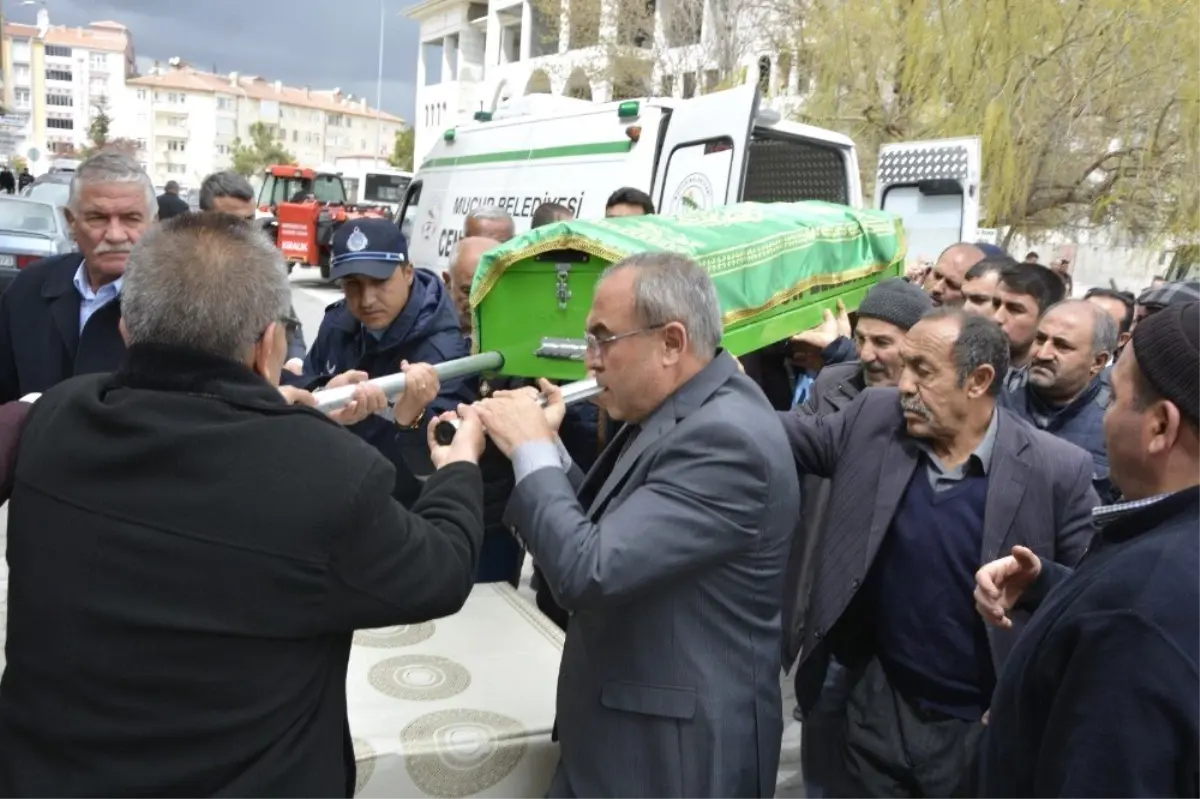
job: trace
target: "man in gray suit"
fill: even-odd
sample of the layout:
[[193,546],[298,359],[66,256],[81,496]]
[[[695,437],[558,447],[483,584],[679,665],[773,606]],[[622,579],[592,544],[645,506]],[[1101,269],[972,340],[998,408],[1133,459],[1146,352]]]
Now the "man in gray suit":
[[[491,438],[513,459],[516,484],[506,516],[536,559],[557,602],[571,614],[560,673],[557,703],[561,760],[550,788],[550,796],[762,797],[774,795],[782,730],[782,708],[778,683],[783,573],[799,500],[798,478],[781,424],[760,389],[738,369],[735,359],[719,349],[723,323],[709,275],[684,256],[663,253],[633,256],[611,267],[598,284],[587,326],[587,363],[605,390],[596,401],[615,419],[626,423],[585,478],[555,443],[555,429],[564,414],[560,396],[543,412],[529,393],[511,392],[477,404]],[[543,380],[541,388],[553,397],[557,391]]]
[[1033,428],[996,404],[1000,376],[1007,374],[1009,343],[993,320],[959,310],[938,309],[912,327],[902,346],[903,368],[897,389],[868,388],[840,412],[822,416],[781,415],[800,470],[833,480],[826,532],[817,544],[796,683],[800,707],[809,712],[830,654],[852,672],[842,759],[833,796],[950,796],[964,790],[995,679],[1017,633],[985,628],[973,612],[974,571],[1018,543],[1049,559],[1073,566],[1094,534],[1090,512],[1099,503],[1091,484],[1092,461],[1084,450]]

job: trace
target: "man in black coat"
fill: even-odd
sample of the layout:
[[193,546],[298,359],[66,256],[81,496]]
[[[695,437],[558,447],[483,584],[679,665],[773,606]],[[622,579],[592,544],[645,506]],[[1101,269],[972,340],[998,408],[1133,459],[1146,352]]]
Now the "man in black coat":
[[[8,665],[0,684],[0,796],[351,796],[356,779],[347,715],[345,683],[353,630],[426,621],[459,611],[471,590],[482,537],[481,424],[468,407],[452,447],[430,447],[436,468],[410,512],[391,498],[395,469],[375,449],[311,408],[288,404],[277,385],[287,349],[284,325],[291,295],[279,254],[256,230],[225,214],[185,215],[147,234],[130,256],[122,322],[130,342],[129,358],[118,373],[75,378],[41,395],[26,418],[9,512]],[[385,407],[383,392],[362,385],[355,396],[362,414]]]
[[42,392],[71,376],[117,369],[126,349],[118,329],[123,276],[129,251],[155,220],[156,208],[152,184],[137,162],[120,153],[106,151],[84,161],[74,175],[66,215],[80,252],[50,257],[28,266],[0,297],[0,402],[9,402],[31,393]]
[[180,214],[184,214],[190,212],[190,206],[179,195],[181,189],[176,181],[170,180],[165,185],[163,194],[159,195],[157,199],[158,215],[159,220],[166,220]]
[[1200,796],[1200,549],[1196,523],[1200,510],[1200,304],[1170,306],[1139,323],[1112,376],[1113,398],[1104,421],[1112,477],[1125,498],[1120,504],[1097,508],[1094,516],[1101,531],[1074,573],[1023,547],[979,570],[975,601],[984,618],[1003,629],[1012,626],[1007,614],[1014,608],[1037,611],[1010,656],[994,694],[983,751],[980,795],[1003,797],[1064,796]]

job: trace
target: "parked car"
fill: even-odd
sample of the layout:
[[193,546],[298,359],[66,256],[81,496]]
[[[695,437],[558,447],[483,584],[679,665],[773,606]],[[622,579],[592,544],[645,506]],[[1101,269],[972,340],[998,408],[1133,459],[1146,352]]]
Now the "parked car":
[[69,201],[70,183],[73,173],[64,171],[47,173],[41,176],[21,191],[20,196],[49,203],[61,207],[65,207]]
[[78,250],[70,234],[62,205],[23,197],[0,196],[0,292],[6,289],[20,271],[40,259]]

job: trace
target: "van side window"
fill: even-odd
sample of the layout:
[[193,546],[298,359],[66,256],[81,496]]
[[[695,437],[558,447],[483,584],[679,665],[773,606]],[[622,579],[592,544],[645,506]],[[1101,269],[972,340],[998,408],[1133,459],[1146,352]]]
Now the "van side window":
[[662,214],[675,214],[708,209],[725,204],[726,191],[730,181],[734,150],[733,140],[729,136],[685,143],[675,148],[670,154],[658,211]]
[[845,162],[840,152],[835,148],[811,141],[760,133],[756,133],[750,143],[747,159],[746,177],[741,200],[749,202],[793,202],[805,200],[817,200],[841,204],[849,204],[849,189]]
[[414,228],[418,208],[420,203],[423,181],[415,181],[408,186],[400,218],[400,228],[410,247],[413,240]]

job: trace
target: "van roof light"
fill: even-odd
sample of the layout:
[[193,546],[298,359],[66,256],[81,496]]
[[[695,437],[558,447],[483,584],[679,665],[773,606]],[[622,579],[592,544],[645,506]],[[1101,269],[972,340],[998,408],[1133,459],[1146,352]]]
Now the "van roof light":
[[618,108],[618,116],[623,119],[637,117],[640,113],[640,103],[635,100],[621,102]]
[[488,111],[479,111],[474,114],[474,121],[485,122],[491,121],[493,116],[492,112]]
[[443,140],[447,142],[451,142],[455,141],[456,133],[455,129],[451,128],[446,130],[443,134]]

